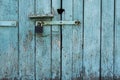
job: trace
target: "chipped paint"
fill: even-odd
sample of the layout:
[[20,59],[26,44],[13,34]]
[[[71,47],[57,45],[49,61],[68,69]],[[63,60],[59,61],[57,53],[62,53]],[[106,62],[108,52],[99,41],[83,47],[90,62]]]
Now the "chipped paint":
[[[63,4],[65,11],[62,16],[63,21],[60,21],[60,15],[56,12],[60,7],[60,0],[47,0],[48,4],[46,4],[46,0],[0,0],[0,10],[1,8],[0,15],[0,80],[34,80],[36,77],[36,80],[61,80],[59,79],[66,80],[120,80],[120,57],[119,59],[120,53],[120,35],[119,37],[120,31],[120,8],[119,3],[120,5],[120,0],[113,0],[102,0],[102,4],[100,0],[63,0]],[[36,14],[31,17],[32,18],[48,17],[54,17],[52,20],[53,21],[44,19],[46,24],[53,25],[44,27],[44,32],[41,34],[36,34],[34,30],[35,21],[28,18],[30,14]],[[71,25],[73,26],[67,24],[75,24],[75,20],[81,21],[81,25],[77,26]],[[62,39],[60,33],[60,26],[57,26],[65,24],[62,28]],[[19,21],[18,24],[17,26],[16,21]],[[77,21],[76,24],[80,24]],[[60,49],[62,45],[62,50]],[[65,4],[69,2],[69,4]],[[53,14],[51,15],[49,16],[49,14]],[[83,13],[84,10],[84,15]]]

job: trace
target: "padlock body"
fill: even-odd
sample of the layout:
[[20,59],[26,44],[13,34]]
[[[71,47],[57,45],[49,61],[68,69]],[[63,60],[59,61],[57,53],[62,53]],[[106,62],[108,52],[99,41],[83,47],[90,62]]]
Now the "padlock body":
[[35,33],[43,33],[43,27],[39,26],[35,26]]

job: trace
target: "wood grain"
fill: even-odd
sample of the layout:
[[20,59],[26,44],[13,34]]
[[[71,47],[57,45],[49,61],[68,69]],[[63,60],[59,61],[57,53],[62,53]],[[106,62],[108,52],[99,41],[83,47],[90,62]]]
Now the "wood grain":
[[120,5],[119,7],[120,3],[120,0],[116,0],[116,1],[115,5],[116,3],[115,8],[115,28],[114,26],[115,30],[115,51],[114,56],[115,54],[114,59],[115,59],[114,66],[114,78],[115,80],[119,80],[120,78],[120,56],[119,58],[120,54],[120,13],[119,15],[120,11]]
[[[60,80],[60,45],[61,47],[60,42],[61,44],[60,37],[60,26],[52,26],[52,66],[51,64],[52,68],[52,79],[55,80]],[[59,21],[60,19],[60,15],[58,14],[57,9],[61,8],[60,7],[60,0],[52,0],[52,14],[54,15],[54,19],[53,17],[52,21]]]
[[[44,27],[43,32],[42,34],[36,33],[36,79],[39,80],[49,80],[51,77],[51,26],[46,26],[48,27]],[[51,1],[49,0],[36,0],[36,14],[43,15],[51,14]]]
[[29,19],[29,17],[28,16],[32,14],[34,14],[34,0],[20,0],[19,3],[19,63],[20,61],[19,66],[20,79],[25,80],[25,79],[28,80],[33,80],[35,79],[34,72],[34,59],[35,55],[34,57],[35,52],[34,47],[35,47],[34,32],[34,26],[35,26],[33,21]]
[[[4,78],[9,79],[14,79],[18,78],[18,63],[19,65],[18,60],[18,26],[15,27],[11,26],[0,26],[0,80],[3,80]],[[0,21],[18,21],[18,1],[14,0],[10,1],[12,0],[1,0],[0,3]]]
[[82,72],[83,68],[82,70],[83,56],[82,58],[83,54],[83,50],[82,46],[83,42],[83,0],[73,0],[72,4],[73,6],[72,12],[73,16],[72,17],[73,19],[71,20],[79,20],[81,24],[77,26],[73,26],[72,29],[73,30],[69,30],[72,32],[72,37],[71,35],[72,40],[72,44],[71,42],[72,46],[72,80],[82,80],[83,74]]
[[114,67],[113,62],[113,56],[114,58],[113,53],[113,42],[114,38],[113,34],[114,20],[114,0],[103,0],[102,3],[102,22],[101,37],[101,74],[102,80],[113,80],[113,65]]
[[[72,76],[72,26],[70,25],[63,25],[65,26],[61,26],[63,27],[62,30],[62,48],[63,46],[62,51],[62,79],[67,80],[71,80]],[[72,19],[73,14],[72,13],[72,6],[73,8],[72,4],[72,0],[64,0],[63,3],[63,7],[65,10],[65,12],[63,14],[63,20],[66,20],[71,21]],[[68,3],[69,1],[69,5]]]
[[99,74],[100,64],[100,0],[84,0],[84,57],[83,55],[84,59],[83,57],[84,65],[84,76],[83,76],[84,78],[82,79],[87,80],[99,80],[99,76],[100,72]]

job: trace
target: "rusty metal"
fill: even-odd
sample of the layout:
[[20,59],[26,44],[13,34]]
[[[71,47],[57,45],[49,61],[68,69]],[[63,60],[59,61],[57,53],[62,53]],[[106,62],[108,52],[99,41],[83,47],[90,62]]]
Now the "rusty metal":
[[55,16],[52,14],[47,14],[45,15],[30,15],[29,18],[32,19],[38,19],[49,18],[53,18]]
[[80,25],[80,21],[36,21],[36,25],[39,24],[41,24],[41,26],[50,25]]

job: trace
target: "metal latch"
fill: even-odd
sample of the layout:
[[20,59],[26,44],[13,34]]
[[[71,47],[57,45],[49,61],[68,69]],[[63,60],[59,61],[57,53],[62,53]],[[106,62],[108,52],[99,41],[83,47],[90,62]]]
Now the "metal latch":
[[41,24],[41,26],[50,25],[80,25],[80,21],[36,21],[36,25],[39,24]]
[[52,25],[50,26],[55,25],[80,25],[80,21],[76,20],[77,21],[36,21],[35,32],[38,33],[43,33],[43,26],[46,27],[46,25]]
[[[53,14],[46,14],[46,15],[31,15],[31,16],[29,16],[30,19],[35,19],[35,20],[38,20],[39,19],[40,21],[36,21],[35,30],[36,33],[43,33],[43,27],[46,27],[46,25],[51,25],[52,26],[52,25],[80,25],[80,21],[76,20],[76,21],[48,21],[48,19],[51,20],[51,18],[53,18],[54,16]],[[43,20],[45,20],[44,22]],[[46,21],[47,20],[47,21]]]

